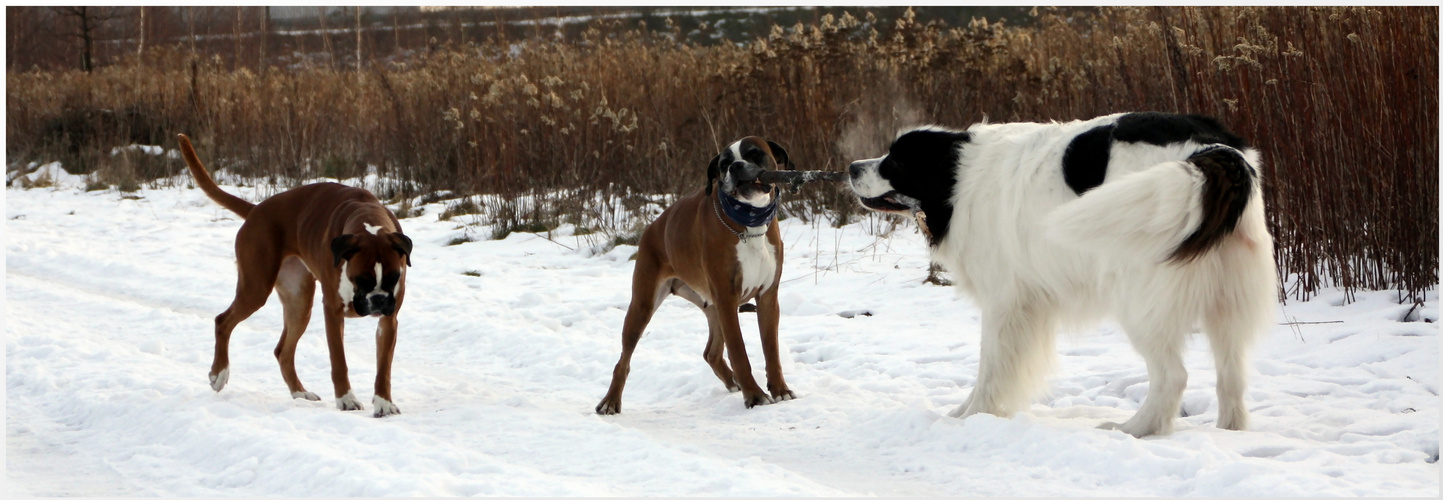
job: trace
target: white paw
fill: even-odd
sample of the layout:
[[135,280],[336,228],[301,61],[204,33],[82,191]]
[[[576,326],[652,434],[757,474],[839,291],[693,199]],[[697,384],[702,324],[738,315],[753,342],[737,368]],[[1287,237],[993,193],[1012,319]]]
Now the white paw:
[[211,375],[209,376],[211,388],[218,393],[228,383],[229,368],[227,367],[217,374]]
[[389,401],[378,396],[373,396],[373,401],[374,411],[373,416],[379,418],[387,416],[400,414],[401,412],[398,407],[397,407]]
[[1106,430],[1117,430],[1131,435],[1136,438],[1140,438],[1155,435],[1167,435],[1172,433],[1171,422],[1164,424],[1153,423],[1151,426],[1135,419],[1131,419],[1126,422],[1120,424],[1112,422],[1104,422],[1096,428]]
[[293,392],[292,395],[293,399],[305,399],[311,401],[319,401],[322,399],[314,393],[309,391],[304,392]]
[[362,404],[358,401],[353,392],[347,392],[343,397],[337,398],[336,402],[337,408],[344,411],[363,410]]

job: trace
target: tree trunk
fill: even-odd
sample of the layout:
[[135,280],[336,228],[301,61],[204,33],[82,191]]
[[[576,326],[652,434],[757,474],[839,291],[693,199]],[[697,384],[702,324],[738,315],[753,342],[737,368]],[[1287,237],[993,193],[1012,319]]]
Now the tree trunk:
[[359,6],[355,7],[356,31],[356,70],[359,74],[362,68],[362,7]]
[[139,20],[138,41],[137,56],[143,56],[143,52],[145,47],[146,31],[146,26],[145,7],[138,7],[139,11]]
[[267,50],[269,38],[269,30],[270,6],[263,7],[263,14],[261,18],[261,36],[259,56],[259,69],[261,74],[265,74],[269,66],[267,58]]
[[328,59],[328,63],[334,71],[335,68],[335,59],[329,34],[326,24],[326,13],[327,7],[319,7],[320,26],[323,39],[324,48]]
[[82,6],[78,8],[78,16],[80,23],[80,34],[83,41],[83,47],[81,57],[82,70],[88,73],[92,72],[93,67],[92,58],[93,43],[92,28],[88,14],[87,7]]
[[244,7],[236,7],[236,18],[233,30],[233,34],[235,53],[232,63],[232,71],[239,69],[241,67],[242,55],[242,41],[241,36],[242,16],[244,11]]

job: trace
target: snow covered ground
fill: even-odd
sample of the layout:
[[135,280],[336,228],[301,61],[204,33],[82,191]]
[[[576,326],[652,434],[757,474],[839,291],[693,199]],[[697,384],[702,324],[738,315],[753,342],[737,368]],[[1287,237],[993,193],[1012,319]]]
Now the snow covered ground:
[[[1130,417],[1147,390],[1144,365],[1114,325],[1061,338],[1051,393],[1011,420],[981,414],[964,421],[943,416],[970,392],[978,358],[978,310],[951,289],[921,284],[927,266],[921,239],[906,226],[886,240],[871,235],[866,221],[839,229],[789,220],[782,223],[787,254],[781,293],[784,370],[799,399],[749,410],[717,381],[701,357],[707,327],[700,311],[676,298],[661,307],[638,348],[620,416],[595,415],[617,357],[635,246],[595,253],[587,240],[563,226],[552,238],[517,232],[502,240],[446,245],[465,232],[456,221],[437,221],[442,204],[401,222],[416,244],[395,362],[393,395],[403,414],[383,420],[334,408],[319,311],[298,350],[298,374],[324,402],[290,399],[271,351],[282,329],[275,299],[235,331],[230,384],[217,394],[206,383],[213,348],[212,319],[230,303],[234,285],[233,240],[240,221],[193,189],[85,192],[62,182],[60,188],[5,190],[6,472],[11,491],[38,495],[531,496],[812,496],[923,495],[1092,496],[1430,496],[1439,494],[1439,344],[1436,301],[1409,323],[1393,292],[1365,292],[1345,306],[1340,292],[1282,306],[1279,319],[1310,323],[1275,327],[1256,352],[1248,397],[1253,429],[1242,433],[1217,430],[1211,358],[1201,337],[1190,343],[1184,413],[1173,435],[1141,439],[1093,427]],[[373,319],[348,320],[346,345],[352,383],[368,408],[374,369]],[[762,364],[754,319],[746,314],[742,322],[757,375]],[[838,313],[857,309],[873,315],[844,319]],[[226,187],[252,200],[256,189]]]

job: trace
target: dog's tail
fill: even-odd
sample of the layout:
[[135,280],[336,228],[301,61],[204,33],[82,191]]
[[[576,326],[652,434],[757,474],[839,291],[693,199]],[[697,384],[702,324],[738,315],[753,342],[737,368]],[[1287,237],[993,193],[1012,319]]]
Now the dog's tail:
[[1197,151],[1184,161],[1166,162],[1103,184],[1087,192],[1079,198],[1059,206],[1047,217],[1047,232],[1053,240],[1076,248],[1107,252],[1125,258],[1140,258],[1184,264],[1206,254],[1234,232],[1247,209],[1260,211],[1256,218],[1261,220],[1262,203],[1256,151],[1244,151],[1221,145],[1213,145]]
[[243,218],[247,217],[255,205],[222,190],[215,182],[197,156],[188,137],[183,134],[178,134],[181,152],[198,187],[209,197],[221,206],[234,212]]

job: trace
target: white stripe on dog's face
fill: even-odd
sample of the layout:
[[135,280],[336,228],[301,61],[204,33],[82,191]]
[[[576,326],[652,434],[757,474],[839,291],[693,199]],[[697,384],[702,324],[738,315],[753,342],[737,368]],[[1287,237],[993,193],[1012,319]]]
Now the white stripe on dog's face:
[[390,293],[382,289],[382,285],[383,267],[381,263],[375,263],[375,285],[373,289],[366,294],[366,300],[370,300],[375,296],[386,296]]
[[880,176],[879,167],[884,157],[871,159],[855,161],[849,166],[849,170],[852,174],[850,181],[851,187],[855,194],[862,198],[873,198],[881,196],[895,190],[888,180]]
[[774,194],[772,190],[753,193],[749,195],[738,192],[736,183],[731,174],[730,167],[733,162],[740,161],[756,165],[765,169],[765,165],[759,165],[743,157],[742,147],[743,139],[729,145],[720,165],[721,187],[730,195],[746,204],[759,208],[767,207],[772,203]]

